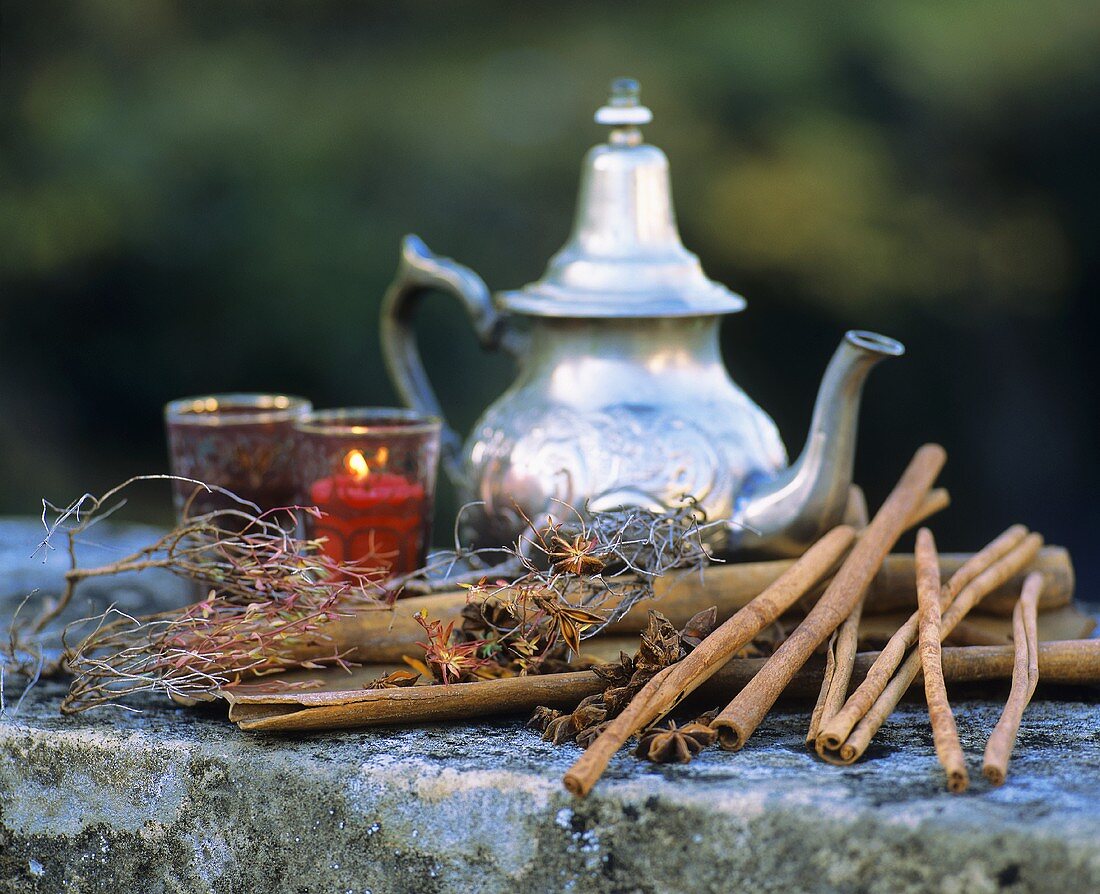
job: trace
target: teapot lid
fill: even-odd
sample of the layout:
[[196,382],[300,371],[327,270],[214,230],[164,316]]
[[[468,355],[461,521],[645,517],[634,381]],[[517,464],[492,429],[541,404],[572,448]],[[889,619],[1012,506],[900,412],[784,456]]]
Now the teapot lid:
[[635,79],[621,78],[612,82],[610,100],[594,114],[597,123],[611,126],[607,142],[593,147],[585,158],[573,231],[564,247],[552,257],[542,278],[517,290],[500,293],[496,298],[502,307],[516,313],[548,317],[627,318],[725,314],[743,310],[747,302],[739,295],[706,277],[697,256],[684,248],[676,225],[671,198],[667,157],[659,148],[644,143],[638,126],[652,121],[652,112],[639,103],[639,85]]

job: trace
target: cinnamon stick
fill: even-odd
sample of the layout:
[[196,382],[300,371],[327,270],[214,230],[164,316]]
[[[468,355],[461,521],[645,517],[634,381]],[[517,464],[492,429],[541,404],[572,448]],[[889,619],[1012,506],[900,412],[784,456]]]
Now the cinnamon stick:
[[[416,642],[423,639],[423,631],[413,616],[422,609],[428,617],[445,623],[458,619],[469,598],[468,591],[448,592],[398,599],[392,609],[371,610],[330,622],[295,647],[297,657],[318,657],[338,652],[351,661],[370,663],[399,663],[403,655],[416,654]],[[655,580],[655,598],[640,601],[633,609],[605,629],[608,634],[636,634],[645,627],[649,609],[661,611],[675,626],[682,626],[697,612],[715,604],[720,621],[730,617],[792,566],[793,559],[755,562],[716,564],[699,573],[671,573]],[[913,555],[907,553],[887,556],[865,599],[865,615],[915,607]],[[1046,548],[1030,570],[1040,570],[1048,581],[1039,604],[1040,612],[1070,604],[1074,588],[1074,575],[1069,556],[1063,548]],[[1023,574],[983,601],[983,611],[1010,617],[1023,581]],[[946,577],[969,559],[969,553],[941,554],[941,570]]]
[[856,532],[848,526],[839,526],[829,532],[792,565],[789,570],[751,602],[710,634],[684,659],[660,672],[642,688],[629,704],[590,745],[565,775],[563,782],[566,788],[575,795],[584,797],[601,776],[614,753],[637,731],[658,720],[714,673],[758,633],[771,624],[834,567],[853,542]]
[[896,486],[860,537],[821,598],[802,622],[771,657],[760,674],[735,697],[712,723],[718,732],[720,746],[727,750],[739,750],[758,725],[793,676],[806,662],[812,653],[845,619],[864,595],[883,560],[907,526],[907,521],[928,493],[946,460],[945,450],[937,444],[926,444],[918,450]]
[[[571,709],[583,698],[601,691],[605,684],[590,670],[553,675],[520,677],[449,685],[428,685],[386,690],[292,691],[276,694],[241,694],[228,690],[222,693],[230,703],[231,717],[243,730],[273,732],[307,732],[478,718],[527,713],[542,704]],[[1070,685],[1100,685],[1100,639],[1040,642],[1038,652],[1040,673],[1044,683]],[[946,683],[977,683],[1008,679],[1014,670],[1014,646],[945,647],[941,655]],[[705,699],[719,698],[746,685],[763,668],[766,658],[734,658],[696,690]],[[800,669],[784,692],[784,697],[807,698],[819,689],[822,669],[819,661]],[[858,653],[852,678],[860,680],[877,658],[878,652]],[[366,678],[377,675],[364,669]],[[254,712],[249,717],[241,709]],[[258,712],[268,709],[267,717]]]
[[969,783],[968,773],[954,718],[947,695],[941,661],[941,609],[940,605],[941,585],[934,538],[929,528],[920,528],[916,538],[917,586],[919,610],[919,652],[930,722],[936,754],[947,775],[948,789],[956,794],[965,791]]
[[[918,635],[919,613],[915,611],[893,635],[884,647],[876,664],[839,710],[826,722],[822,723],[815,744],[819,756],[828,759],[829,753],[837,751],[856,725],[866,714],[881,695],[903,661],[909,648],[915,643]],[[953,600],[963,588],[1017,546],[1027,535],[1027,529],[1021,525],[1013,525],[961,565],[952,575],[941,596],[941,607]]]
[[[807,745],[813,745],[822,723],[827,721],[839,710],[846,696],[858,647],[859,629],[866,592],[838,630],[830,637],[826,650],[826,661],[820,691],[812,713],[806,740]],[[860,531],[866,528],[869,521],[869,512],[863,490],[856,485],[851,485],[849,492],[849,499],[845,519],[853,527]],[[935,489],[928,497],[935,494]]]
[[[825,759],[836,764],[850,764],[862,756],[873,737],[885,722],[920,671],[920,656],[914,650],[905,660],[874,702],[837,748],[828,745],[818,753]],[[990,591],[1011,577],[1033,560],[1042,544],[1042,536],[1033,533],[1028,535],[1014,548],[966,585],[941,616],[941,637],[949,635],[960,619]]]
[[1022,592],[1013,616],[1013,628],[1015,659],[1010,693],[1003,712],[987,743],[983,761],[983,774],[994,786],[1004,784],[1010,757],[1024,710],[1034,694],[1039,678],[1039,653],[1036,616],[1038,599],[1044,583],[1042,575],[1033,572],[1025,581]]

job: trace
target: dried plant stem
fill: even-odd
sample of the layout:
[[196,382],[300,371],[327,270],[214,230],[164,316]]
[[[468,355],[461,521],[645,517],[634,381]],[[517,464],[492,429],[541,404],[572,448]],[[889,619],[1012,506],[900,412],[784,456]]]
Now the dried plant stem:
[[717,729],[721,747],[727,750],[739,750],[751,735],[795,673],[804,665],[811,655],[850,614],[863,597],[883,560],[907,526],[910,518],[925,498],[946,460],[946,453],[940,445],[926,444],[919,449],[893,490],[860,537],[821,598],[802,622],[771,657],[760,674],[734,698],[711,724]]
[[[418,686],[400,689],[325,691],[288,691],[280,693],[246,694],[240,689],[222,693],[231,703],[231,717],[245,730],[278,732],[311,731],[455,720],[528,713],[539,705],[551,705],[567,709],[604,688],[605,682],[589,670],[559,674],[509,678],[444,686]],[[1039,668],[1045,684],[1100,685],[1100,640],[1070,640],[1039,643]],[[1006,646],[945,647],[941,655],[946,683],[973,683],[1009,679],[1014,669],[1014,647]],[[719,698],[744,686],[761,670],[766,658],[734,658],[696,690],[701,697]],[[819,690],[821,664],[804,666],[792,679],[783,696],[806,697]],[[855,680],[863,677],[879,653],[858,653],[853,673]]]
[[960,794],[968,788],[969,778],[957,729],[946,691],[941,660],[941,611],[940,602],[941,586],[934,538],[929,528],[921,528],[918,532],[916,544],[918,602],[919,606],[919,651],[926,697],[936,754],[947,775],[948,790]]
[[664,716],[686,696],[721,668],[736,652],[789,608],[832,568],[850,547],[856,532],[848,526],[839,526],[828,533],[802,556],[789,570],[751,602],[707,637],[683,660],[658,673],[592,743],[565,775],[563,782],[566,788],[575,795],[584,797],[601,776],[612,756],[635,733]]
[[983,775],[994,785],[998,786],[1004,783],[1010,757],[1024,710],[1034,694],[1039,678],[1039,650],[1037,638],[1037,604],[1044,582],[1041,574],[1033,573],[1025,580],[1021,596],[1013,615],[1013,631],[1015,655],[1011,690],[1003,712],[987,743],[983,761]]
[[[919,619],[919,612],[914,612],[889,640],[866,677],[837,712],[827,721],[822,722],[814,744],[817,751],[822,758],[839,749],[854,727],[881,695],[917,638]],[[1027,528],[1015,524],[960,566],[949,580],[941,597],[941,607],[946,607],[964,587],[1018,545],[1027,536]]]
[[[864,753],[871,740],[892,712],[920,671],[920,655],[915,651],[910,653],[873,703],[838,747],[834,748],[827,744],[818,753],[829,762],[845,765],[853,763]],[[1034,559],[1042,544],[1042,537],[1031,532],[1009,552],[967,584],[941,616],[941,638],[948,636],[960,620],[989,592],[1017,573]]]

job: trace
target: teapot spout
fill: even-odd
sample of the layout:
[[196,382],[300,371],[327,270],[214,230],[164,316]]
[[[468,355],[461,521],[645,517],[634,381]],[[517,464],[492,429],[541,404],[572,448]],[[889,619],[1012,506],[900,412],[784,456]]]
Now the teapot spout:
[[846,333],[826,369],[820,385],[806,442],[796,462],[774,476],[761,476],[747,481],[736,501],[730,524],[731,544],[737,551],[748,551],[780,556],[800,555],[825,532],[842,521],[853,473],[859,409],[864,382],[871,369],[884,358],[902,356],[904,347],[899,341],[870,332],[853,330]]

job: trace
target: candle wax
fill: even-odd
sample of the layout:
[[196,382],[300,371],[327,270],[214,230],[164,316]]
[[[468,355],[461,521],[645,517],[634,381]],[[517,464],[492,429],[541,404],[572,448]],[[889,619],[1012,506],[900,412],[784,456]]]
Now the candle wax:
[[424,486],[396,474],[376,472],[362,477],[340,472],[317,481],[310,487],[310,501],[325,513],[324,517],[313,522],[314,536],[327,538],[322,551],[334,560],[370,568],[381,568],[392,574],[406,573],[419,567],[426,534],[427,504]]

